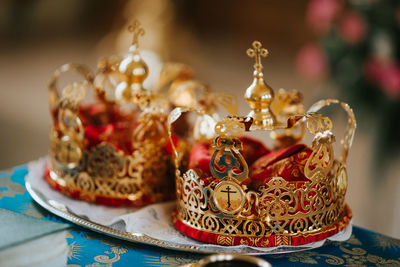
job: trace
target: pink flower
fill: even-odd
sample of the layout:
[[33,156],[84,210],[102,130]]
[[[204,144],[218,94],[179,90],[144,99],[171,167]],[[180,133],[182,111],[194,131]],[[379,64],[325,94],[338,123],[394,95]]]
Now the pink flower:
[[387,94],[393,98],[396,98],[400,97],[400,68],[398,67],[394,67],[392,68],[388,68],[383,74],[382,80],[381,82],[382,88]]
[[374,83],[379,84],[382,79],[382,72],[383,66],[382,62],[374,58],[373,58],[369,60],[364,64],[364,71],[366,75],[367,79]]
[[327,73],[327,63],[325,55],[321,48],[315,44],[307,44],[299,50],[296,58],[295,65],[296,69],[300,76],[313,81],[317,81],[321,80],[325,78]]
[[339,33],[342,37],[343,39],[352,44],[355,44],[361,41],[365,38],[367,31],[367,26],[365,22],[361,16],[358,13],[354,12],[349,12],[342,16],[340,23],[339,24]]
[[384,61],[374,58],[368,61],[365,65],[365,73],[367,77],[370,81],[378,86],[389,96],[393,98],[400,98],[400,66],[396,64],[392,61]]
[[334,19],[341,9],[342,8],[342,4],[341,0],[311,0],[308,5],[306,12],[306,20],[312,29],[317,33],[324,33],[329,30]]

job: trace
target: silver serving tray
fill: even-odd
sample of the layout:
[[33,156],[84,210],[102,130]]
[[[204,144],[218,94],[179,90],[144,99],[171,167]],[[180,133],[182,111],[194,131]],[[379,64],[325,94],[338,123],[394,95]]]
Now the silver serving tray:
[[[177,244],[168,243],[164,241],[150,237],[150,236],[140,233],[132,233],[95,223],[85,218],[79,216],[73,213],[63,204],[57,201],[49,199],[32,187],[29,182],[26,182],[26,186],[27,190],[36,203],[48,211],[64,219],[77,225],[99,233],[101,233],[112,237],[131,242],[155,246],[178,251],[212,254],[217,253],[232,253],[228,247],[224,248],[213,247],[211,248],[206,248],[198,246]],[[259,255],[276,254],[296,252],[312,249],[314,247],[278,247],[273,250],[266,252],[250,250],[246,251],[246,249],[241,250],[239,253],[253,255]]]

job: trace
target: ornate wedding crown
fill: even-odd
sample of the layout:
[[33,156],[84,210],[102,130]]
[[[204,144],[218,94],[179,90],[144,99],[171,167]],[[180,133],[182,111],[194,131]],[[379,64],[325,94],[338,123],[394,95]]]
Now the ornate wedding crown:
[[[56,70],[49,84],[50,106],[53,123],[50,139],[50,160],[45,176],[46,181],[55,189],[71,197],[95,203],[117,206],[139,206],[174,198],[174,165],[171,159],[172,150],[169,142],[166,122],[167,113],[174,104],[162,94],[161,89],[172,85],[170,90],[190,81],[192,77],[192,70],[183,64],[173,63],[164,64],[157,85],[151,90],[144,88],[143,83],[148,75],[148,66],[143,60],[138,48],[138,38],[145,32],[136,21],[129,29],[133,34],[133,42],[126,57],[112,57],[99,61],[97,75],[93,75],[88,67],[78,64],[66,64]],[[83,76],[84,81],[71,84],[64,88],[61,97],[58,91],[58,81],[61,74],[68,71],[75,71]],[[84,103],[86,94],[92,89],[95,97],[94,103]],[[175,144],[184,149],[184,141],[175,134]]]
[[[262,247],[271,247],[285,245],[300,245],[324,239],[337,233],[347,226],[351,218],[351,211],[344,201],[347,185],[346,160],[356,127],[356,122],[352,109],[345,103],[331,99],[318,101],[305,112],[301,102],[302,98],[298,92],[280,90],[276,92],[264,82],[261,59],[269,53],[256,40],[246,54],[255,59],[253,83],[246,89],[245,98],[251,110],[247,116],[240,118],[235,113],[219,121],[214,121],[214,131],[210,127],[208,136],[214,135],[215,139],[195,136],[196,142],[191,150],[187,168],[176,160],[177,209],[173,213],[174,224],[180,232],[200,241],[226,246],[243,245]],[[317,113],[321,108],[338,103],[348,114],[346,133],[340,142],[341,148],[341,156],[335,159],[332,144],[336,141],[332,131],[333,124],[329,118]],[[246,132],[258,130],[269,131],[276,144],[272,151],[256,140],[242,135]],[[169,117],[169,125],[173,124],[189,108],[178,108],[172,111]],[[300,143],[304,137],[307,129],[313,136],[311,147]],[[204,111],[196,110],[203,121],[213,121]],[[176,158],[180,159],[179,152],[175,150]]]

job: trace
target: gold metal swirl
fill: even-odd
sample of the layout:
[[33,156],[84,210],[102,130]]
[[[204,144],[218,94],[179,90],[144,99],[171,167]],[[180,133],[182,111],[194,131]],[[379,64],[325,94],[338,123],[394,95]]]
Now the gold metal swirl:
[[[117,152],[112,145],[103,143],[89,151],[84,151],[80,163],[74,168],[66,168],[63,162],[51,156],[51,166],[50,177],[53,182],[68,189],[69,190],[62,192],[68,195],[75,191],[80,191],[80,198],[93,203],[97,197],[111,197],[117,199],[128,199],[132,201],[139,200],[138,206],[144,205],[140,200],[143,195],[147,196],[151,202],[156,202],[168,200],[173,198],[173,180],[167,178],[173,173],[174,166],[171,160],[157,144],[147,144],[134,152],[133,155],[125,155],[121,152]],[[56,154],[56,151],[50,151],[50,155]],[[60,142],[56,138],[54,142]]]
[[313,113],[307,113],[306,115],[307,121],[306,126],[307,124],[307,129],[314,135],[320,132],[323,132],[331,130],[333,126],[332,121],[327,117],[322,116],[321,114]]
[[233,179],[236,181],[241,182],[247,178],[249,170],[246,162],[243,156],[239,152],[242,148],[241,141],[237,138],[229,138],[219,137],[215,140],[214,144],[216,148],[212,156],[210,163],[210,170],[213,176],[219,180]]
[[245,126],[242,122],[240,118],[236,117],[227,117],[227,118],[221,121],[216,123],[215,128],[215,133],[220,136],[229,137],[237,137],[242,135],[245,131]]
[[81,160],[83,147],[82,142],[84,138],[84,129],[81,121],[78,115],[78,110],[79,104],[84,98],[86,94],[87,80],[83,83],[74,83],[65,87],[61,98],[58,103],[58,115],[55,124],[61,135],[60,141],[58,143],[55,153],[57,159],[64,163],[66,167],[72,169],[78,167]]
[[[297,189],[294,184],[279,177],[274,178],[269,182],[258,193],[246,189],[245,209],[233,215],[226,214],[219,210],[211,210],[212,200],[203,193],[208,191],[212,195],[215,189],[215,183],[204,186],[194,170],[190,170],[182,176],[177,178],[178,202],[177,217],[180,221],[193,228],[207,232],[223,235],[255,237],[268,236],[272,234],[287,235],[305,235],[324,231],[341,220],[349,212],[344,200],[344,193],[335,190],[339,183],[338,176],[329,178],[324,177],[307,183]],[[248,216],[248,209],[253,209],[253,216]]]
[[76,105],[78,104],[85,98],[86,94],[86,89],[87,85],[83,83],[76,83],[76,82],[71,85],[66,86],[63,90],[62,96],[63,94],[63,99],[67,99],[72,103]]
[[315,179],[314,176],[317,175],[323,175],[324,178],[328,174],[332,167],[334,160],[334,156],[333,149],[331,143],[319,143],[313,147],[313,151],[306,163],[304,170],[304,175],[310,179]]
[[[284,124],[290,116],[304,114],[304,107],[302,103],[303,98],[301,93],[295,90],[287,91],[283,89],[279,89],[275,94],[274,100],[271,104],[271,108],[273,112],[276,116],[277,120],[280,124]],[[281,148],[288,147],[297,143],[303,140],[306,131],[306,127],[304,121],[300,121],[294,126],[290,128],[282,129],[276,129],[271,132],[270,136],[277,142],[277,146]]]
[[90,86],[92,83],[94,78],[90,68],[85,65],[81,64],[68,63],[61,66],[56,70],[50,80],[48,88],[49,88],[49,101],[50,109],[56,108],[56,106],[59,102],[59,98],[58,81],[61,74],[71,71],[76,72],[82,76],[87,82]]
[[61,131],[66,135],[72,136],[77,139],[77,141],[81,142],[83,140],[84,136],[84,129],[81,120],[77,114],[76,110],[72,110],[69,108],[60,108],[58,114],[58,125]]
[[335,99],[327,99],[325,100],[321,100],[315,103],[309,108],[308,112],[317,112],[321,109],[332,104],[339,104],[346,112],[348,117],[347,122],[346,129],[344,135],[340,141],[341,149],[341,157],[338,159],[343,163],[345,163],[347,158],[350,147],[351,147],[355,132],[357,126],[355,116],[353,111],[348,104]]

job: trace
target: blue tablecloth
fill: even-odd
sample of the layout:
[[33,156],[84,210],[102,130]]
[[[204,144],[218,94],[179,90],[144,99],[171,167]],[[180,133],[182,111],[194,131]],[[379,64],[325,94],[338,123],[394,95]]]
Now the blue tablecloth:
[[[69,232],[67,239],[70,249],[68,261],[69,266],[175,266],[198,261],[205,255],[199,254],[179,252],[140,244],[131,243],[104,236],[79,227],[74,226]],[[381,266],[400,266],[400,240],[395,239],[367,230],[354,226],[352,238],[345,242],[332,242],[320,248],[308,251],[288,254],[261,256],[273,265],[285,266],[302,265],[308,266],[324,265]],[[0,207],[47,220],[58,221],[64,220],[47,212],[36,204],[27,192],[24,186],[24,178],[28,171],[26,166],[20,166],[8,171],[0,172]]]

